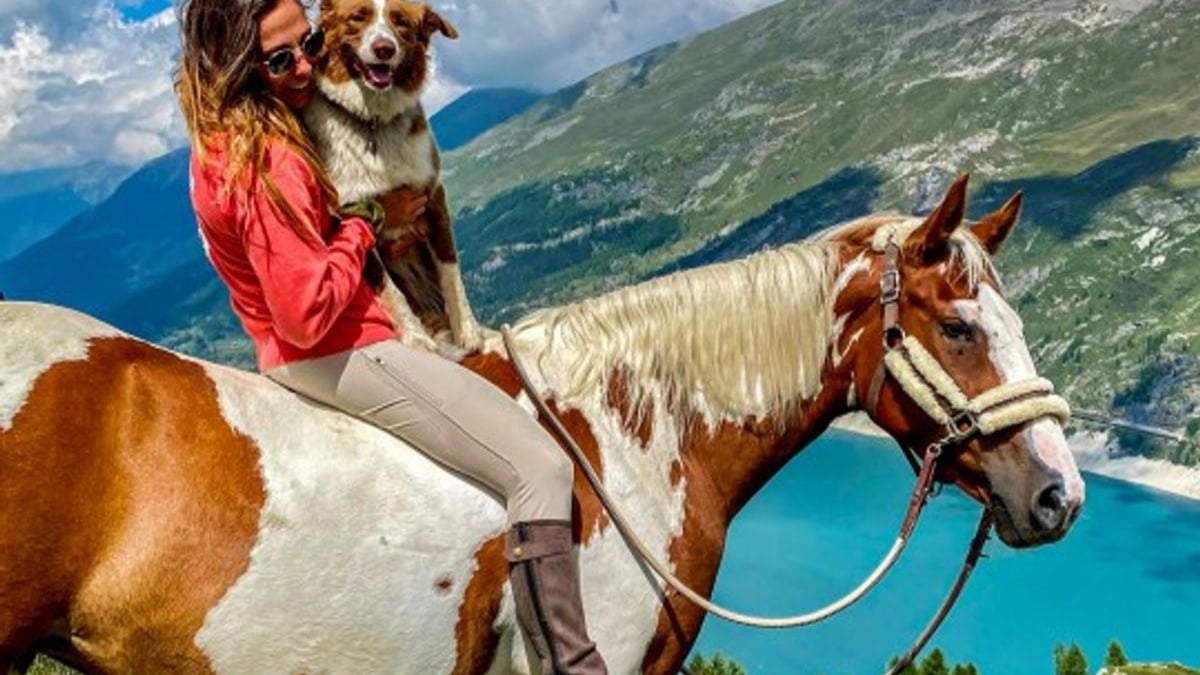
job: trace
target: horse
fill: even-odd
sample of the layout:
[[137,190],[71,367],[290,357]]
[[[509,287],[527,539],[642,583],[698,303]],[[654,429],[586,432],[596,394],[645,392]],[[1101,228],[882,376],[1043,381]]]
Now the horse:
[[[517,627],[502,546],[505,513],[497,497],[377,428],[299,396],[253,373],[204,362],[140,341],[88,316],[61,307],[12,301],[0,304],[0,672],[23,668],[39,650],[89,673],[530,673],[527,652]],[[887,347],[879,284],[888,273],[884,242],[896,245],[898,326],[921,343],[967,396],[1036,375],[1019,318],[1008,303],[991,260],[1018,220],[1020,195],[974,224],[965,222],[967,180],[963,176],[926,219],[881,213],[832,227],[807,241],[765,250],[739,260],[683,271],[567,305],[534,312],[513,325],[514,345],[537,391],[582,449],[637,532],[683,582],[711,594],[731,519],[775,473],[843,413],[862,409],[903,447],[927,447],[946,431],[890,377],[876,377]],[[589,630],[614,673],[676,673],[701,630],[705,613],[662,588],[633,555],[577,471],[574,504],[578,561]],[[1048,414],[996,434],[972,436],[938,465],[937,476],[992,510],[1000,540],[1016,548],[1061,540],[1082,508],[1085,490],[1057,417]],[[535,413],[501,344],[491,343],[463,361]]]

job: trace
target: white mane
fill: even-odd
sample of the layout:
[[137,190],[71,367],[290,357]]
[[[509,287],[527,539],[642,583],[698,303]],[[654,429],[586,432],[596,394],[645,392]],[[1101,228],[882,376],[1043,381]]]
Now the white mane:
[[541,351],[532,357],[570,354],[566,385],[559,393],[571,398],[602,387],[610,375],[622,371],[629,376],[633,401],[639,405],[651,385],[667,393],[667,400],[705,414],[708,418],[760,416],[818,393],[830,335],[832,298],[828,297],[837,263],[834,247],[824,243],[788,245],[739,260],[681,272],[567,306],[535,312],[513,327],[516,334],[542,333]]
[[[866,227],[875,227],[874,250],[881,251],[890,235],[901,244],[921,224],[921,219],[895,215],[875,215],[838,225],[802,243],[791,244],[734,261],[681,272],[565,306],[533,312],[512,328],[531,362],[557,361],[556,374],[566,380],[547,384],[557,395],[570,399],[603,390],[614,373],[628,375],[633,408],[641,410],[650,391],[659,390],[678,412],[691,409],[710,420],[741,419],[786,411],[818,394],[833,331],[834,286],[840,269],[835,237]],[[965,226],[951,238],[951,266],[963,271],[973,289],[986,274],[996,278],[989,256]]]

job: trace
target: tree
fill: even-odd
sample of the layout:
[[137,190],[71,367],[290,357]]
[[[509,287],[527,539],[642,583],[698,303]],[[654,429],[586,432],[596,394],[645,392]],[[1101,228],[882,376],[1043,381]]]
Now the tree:
[[1106,667],[1113,668],[1128,665],[1128,660],[1122,647],[1118,641],[1114,639],[1110,642],[1104,662]]
[[1088,668],[1086,659],[1077,643],[1072,643],[1069,649],[1061,644],[1057,644],[1054,649],[1054,658],[1056,670],[1056,675],[1088,675]]
[[[920,672],[914,664],[910,663],[900,671],[899,675],[921,675]],[[899,657],[893,657],[888,663],[889,670],[899,661]]]
[[965,665],[959,664],[955,665],[951,671],[950,675],[979,675],[979,672],[975,665],[970,663]]
[[935,648],[922,660],[919,673],[922,675],[950,675],[948,667],[946,663],[944,654],[939,648]]
[[701,655],[695,654],[688,665],[689,671],[695,675],[748,675],[743,667],[735,661],[724,657],[721,653],[717,652],[710,659],[706,659]]

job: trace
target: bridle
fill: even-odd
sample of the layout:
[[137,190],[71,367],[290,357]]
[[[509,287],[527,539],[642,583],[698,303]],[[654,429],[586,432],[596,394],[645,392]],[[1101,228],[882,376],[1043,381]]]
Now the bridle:
[[[508,324],[501,327],[506,349],[524,388],[542,416],[570,452],[629,546],[672,588],[705,611],[734,622],[761,628],[785,628],[812,624],[839,613],[865,596],[895,564],[910,538],[924,506],[935,492],[936,467],[946,452],[960,450],[966,442],[1049,415],[1066,422],[1070,413],[1066,401],[1054,394],[1050,381],[1037,378],[999,385],[969,400],[950,376],[917,339],[906,335],[899,324],[901,277],[898,263],[901,251],[892,230],[881,247],[886,259],[880,283],[880,301],[884,316],[883,344],[885,353],[872,382],[867,410],[873,412],[883,385],[889,374],[918,406],[947,431],[941,439],[930,444],[922,455],[903,445],[905,455],[918,476],[895,543],[872,573],[846,596],[818,610],[792,617],[755,617],[735,612],[714,604],[675,577],[645,546],[613,503],[601,481],[574,440],[532,384],[519,357]],[[912,662],[948,614],[979,558],[991,531],[991,515],[985,507],[961,571],[944,602],[911,649],[887,673],[893,675]]]
[[[909,446],[901,443],[904,455],[917,475],[917,482],[902,531],[914,529],[923,503],[933,494],[937,464],[947,452],[959,451],[976,436],[986,436],[1048,416],[1057,418],[1064,425],[1070,418],[1070,407],[1063,397],[1055,395],[1052,383],[1044,378],[1032,378],[1000,384],[969,400],[953,378],[915,337],[907,335],[899,323],[901,280],[899,265],[901,250],[893,230],[882,234],[887,237],[882,247],[885,259],[880,281],[880,302],[883,312],[883,357],[872,379],[865,407],[874,416],[883,385],[889,375],[921,410],[945,429],[942,438],[930,444],[922,456]],[[957,577],[940,607],[907,652],[889,667],[886,675],[896,675],[913,662],[944,621],[981,556],[992,526],[991,510],[984,506],[966,557]]]

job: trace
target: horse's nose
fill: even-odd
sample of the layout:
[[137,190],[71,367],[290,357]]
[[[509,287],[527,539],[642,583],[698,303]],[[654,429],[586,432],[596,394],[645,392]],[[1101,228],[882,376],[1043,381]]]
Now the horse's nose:
[[389,60],[397,53],[397,47],[393,42],[384,38],[379,38],[374,41],[371,46],[373,52],[376,57],[383,61]]
[[1041,490],[1035,497],[1031,506],[1032,522],[1035,527],[1043,531],[1054,531],[1060,529],[1066,525],[1072,509],[1067,499],[1064,485],[1061,480],[1056,479]]

